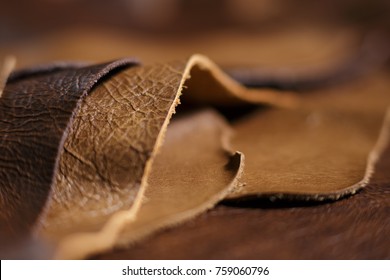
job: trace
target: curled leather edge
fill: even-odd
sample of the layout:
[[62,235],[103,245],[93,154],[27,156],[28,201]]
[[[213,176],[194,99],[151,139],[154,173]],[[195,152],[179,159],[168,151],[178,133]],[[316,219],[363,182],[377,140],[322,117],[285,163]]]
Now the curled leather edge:
[[[230,94],[225,94],[224,98],[224,102],[213,100],[213,95],[207,96],[206,102],[218,105],[234,105],[246,103],[271,105],[279,107],[294,108],[300,104],[300,98],[294,91],[284,90],[286,91],[264,87],[246,87],[240,79],[235,79],[225,72],[207,57],[200,54],[195,54],[190,57],[187,63],[188,72],[197,68],[202,71],[207,72],[217,84]],[[196,96],[190,96],[188,97],[197,102]]]
[[[227,87],[232,85],[233,91],[239,92],[245,88],[231,79],[220,70],[207,58],[201,55],[192,55],[188,61],[183,72],[179,86],[177,90],[175,98],[169,110],[158,135],[153,149],[151,155],[147,161],[141,181],[140,189],[132,206],[127,210],[122,210],[115,213],[102,228],[99,232],[79,233],[72,234],[64,238],[58,245],[54,254],[54,259],[80,259],[86,256],[105,251],[117,245],[123,246],[125,244],[116,244],[117,237],[126,224],[135,220],[144,199],[145,191],[148,185],[147,180],[151,171],[154,160],[157,155],[159,150],[163,143],[164,139],[170,120],[175,112],[176,106],[180,104],[180,98],[186,82],[190,77],[191,69],[196,65],[207,68],[220,83],[228,83]],[[233,156],[239,163],[237,172],[234,180],[226,187],[225,191],[210,199],[206,205],[202,204],[191,212],[186,212],[186,215],[182,215],[163,225],[158,225],[153,229],[142,233],[126,241],[126,243],[135,241],[139,238],[145,237],[158,229],[183,222],[209,209],[221,200],[236,187],[243,171],[243,167],[244,155],[237,151]],[[221,138],[222,146],[228,153],[232,154],[227,135]],[[71,250],[76,245],[78,249],[78,253],[76,256]]]

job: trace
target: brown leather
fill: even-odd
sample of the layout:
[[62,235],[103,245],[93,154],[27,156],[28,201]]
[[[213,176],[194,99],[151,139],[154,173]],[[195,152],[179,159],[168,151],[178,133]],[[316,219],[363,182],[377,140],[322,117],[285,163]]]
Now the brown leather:
[[[11,126],[30,125],[12,114],[26,115],[34,122],[39,111],[47,127],[43,132],[39,126],[34,127],[33,147],[43,154],[34,153],[20,164],[17,157],[11,164],[27,173],[25,181],[6,169],[2,169],[4,179],[11,174],[14,181],[24,184],[34,176],[35,183],[23,188],[12,183],[2,188],[2,198],[8,201],[1,206],[13,209],[14,214],[2,223],[10,224],[19,232],[28,232],[40,216],[37,236],[53,244],[57,258],[80,258],[118,246],[123,246],[146,236],[159,229],[188,220],[221,200],[240,183],[241,187],[230,199],[261,195],[298,194],[310,198],[338,198],[344,194],[354,192],[360,185],[355,185],[368,171],[374,171],[373,166],[389,141],[386,133],[382,134],[366,170],[365,160],[375,144],[388,103],[384,91],[375,91],[383,99],[365,104],[366,93],[355,89],[336,95],[332,92],[300,98],[295,93],[283,93],[267,89],[248,89],[231,79],[205,57],[196,54],[186,61],[133,67],[114,72],[88,92],[101,76],[111,69],[130,63],[126,61],[91,67],[42,68],[38,71],[23,71],[12,75],[1,99],[3,106],[3,141],[9,141],[3,150],[15,149],[18,153],[31,138],[27,133],[19,135]],[[188,102],[206,103],[227,106],[247,104],[268,104],[291,108],[262,110],[234,125],[238,133],[234,145],[248,153],[249,160],[244,178],[240,178],[243,166],[242,157],[239,153],[232,155],[228,144],[228,126],[213,112],[172,123],[172,131],[167,128],[183,90]],[[32,204],[22,205],[29,193],[37,197]],[[348,100],[345,96],[358,91],[351,104],[342,100]],[[12,144],[7,138],[12,131],[18,138]],[[28,104],[21,111],[18,107],[20,99]],[[15,189],[20,198],[15,201],[11,194]],[[280,170],[285,170],[289,176],[280,177]],[[284,157],[274,157],[275,153],[281,153]],[[389,87],[382,81],[383,90]],[[36,167],[44,174],[34,172]],[[25,216],[29,218],[28,223],[23,220]],[[290,163],[294,163],[292,173]],[[167,143],[163,142],[166,133]],[[267,172],[259,173],[262,168]]]
[[6,243],[9,238],[30,233],[46,204],[50,191],[58,160],[57,154],[62,148],[67,129],[81,98],[87,94],[97,81],[116,68],[131,64],[130,60],[120,60],[115,62],[82,68],[69,67],[55,71],[34,72],[34,74],[25,77],[16,75],[8,82],[0,99],[0,131],[1,135],[0,154],[1,161],[0,178],[0,207],[1,241]]
[[[216,203],[241,180],[241,191],[228,202],[242,208],[234,210],[220,207],[194,222],[197,227],[188,226],[183,235],[186,240],[174,235],[159,243],[138,245],[138,256],[162,256],[167,244],[168,257],[177,256],[229,257],[248,258],[265,256],[276,257],[388,257],[389,216],[386,199],[389,166],[379,167],[376,160],[389,161],[382,152],[389,144],[388,124],[377,137],[388,102],[388,77],[375,77],[372,81],[352,87],[339,87],[334,91],[325,91],[304,96],[299,104],[295,94],[289,92],[285,95],[264,88],[291,90],[311,89],[338,83],[366,73],[377,65],[362,59],[353,60],[354,53],[360,54],[361,35],[389,27],[384,0],[370,1],[322,1],[297,5],[291,1],[225,0],[183,4],[181,0],[174,0],[147,8],[133,5],[136,1],[125,1],[105,6],[89,1],[63,1],[59,4],[35,3],[1,4],[0,56],[16,54],[22,67],[51,60],[74,59],[98,61],[136,54],[149,62],[163,61],[185,57],[195,52],[205,53],[226,67],[245,66],[230,74],[245,85],[263,87],[261,91],[249,90],[229,79],[205,59],[194,63],[169,64],[140,69],[131,81],[143,86],[129,90],[120,84],[128,78],[95,84],[94,94],[80,99],[78,108],[71,109],[75,122],[69,121],[61,139],[50,144],[57,148],[55,158],[58,165],[47,163],[57,176],[51,188],[50,198],[36,220],[34,233],[44,240],[44,245],[26,238],[18,244],[24,256],[34,255],[52,240],[58,257],[83,257],[93,252],[127,244],[163,228],[190,218]],[[263,108],[234,124],[236,132],[235,144],[246,152],[248,160],[246,177],[240,178],[243,161],[225,152],[228,129],[227,125],[213,112],[178,120],[170,119],[183,83],[184,102],[217,106],[231,118],[251,107],[247,103],[283,106],[293,110]],[[315,204],[306,201],[295,204],[283,201],[276,205],[264,200],[264,196],[278,200],[279,196],[290,199],[335,198],[355,190],[377,175],[382,172],[378,180],[384,184],[375,189],[373,185],[356,196],[331,204]],[[143,89],[157,81],[163,81],[154,86],[170,96],[163,102],[152,100],[153,109],[143,103],[150,92]],[[129,117],[126,113],[140,113],[124,100],[128,98],[148,108],[145,119]],[[34,134],[47,132],[29,130],[16,145],[36,145]],[[37,69],[12,75],[10,80],[36,79]],[[64,67],[43,68],[37,74],[50,76]],[[384,63],[383,50],[371,51],[371,60],[381,56],[379,65]],[[243,207],[288,207],[293,209],[243,209]],[[0,71],[0,94],[8,74]],[[57,79],[46,87],[50,90],[62,82]],[[118,13],[110,12],[131,3],[133,9],[119,9]],[[51,111],[39,111],[50,122]],[[254,198],[251,205],[241,200],[244,196]],[[27,102],[40,102],[39,93]],[[355,30],[339,30],[344,23]],[[49,137],[38,140],[52,140],[53,130],[48,130]],[[160,106],[164,102],[171,104],[168,111]],[[153,71],[152,79],[141,69]],[[77,77],[69,82],[75,86],[79,82]],[[224,168],[224,162],[230,162],[229,169]],[[333,27],[323,30],[324,23]],[[165,77],[174,83],[169,87]],[[8,192],[6,199],[14,200]],[[20,198],[24,203],[27,194]],[[66,149],[60,149],[65,141]]]

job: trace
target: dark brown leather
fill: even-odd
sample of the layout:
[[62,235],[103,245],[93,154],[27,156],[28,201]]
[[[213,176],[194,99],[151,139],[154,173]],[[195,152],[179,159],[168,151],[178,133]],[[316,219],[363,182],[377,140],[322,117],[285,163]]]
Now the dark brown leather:
[[114,62],[81,68],[69,66],[31,70],[14,74],[9,81],[0,100],[0,208],[0,240],[4,242],[7,238],[29,233],[36,222],[39,214],[43,211],[50,191],[57,164],[59,151],[61,151],[68,127],[81,98],[86,95],[96,82],[115,69],[133,64],[131,60],[119,60]]

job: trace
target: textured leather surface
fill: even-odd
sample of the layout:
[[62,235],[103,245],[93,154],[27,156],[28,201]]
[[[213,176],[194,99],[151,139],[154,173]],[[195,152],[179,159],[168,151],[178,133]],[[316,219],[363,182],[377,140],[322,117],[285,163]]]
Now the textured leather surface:
[[[388,74],[376,74],[367,81],[361,77],[385,61],[389,48],[389,6],[384,0],[306,1],[298,5],[292,0],[194,1],[153,1],[154,5],[136,5],[143,0],[101,2],[87,1],[10,1],[1,3],[0,58],[13,53],[18,59],[18,68],[56,60],[104,61],[135,54],[147,63],[180,59],[201,51],[214,59],[234,79],[246,86],[284,90],[285,96],[274,90],[253,91],[227,79],[205,60],[189,65],[188,61],[140,68],[140,76],[114,80],[123,71],[112,71],[106,84],[97,80],[93,98],[80,98],[61,141],[51,143],[57,150],[53,181],[48,198],[33,227],[33,236],[21,240],[12,249],[13,257],[36,258],[52,258],[51,249],[55,249],[58,257],[84,257],[90,253],[138,243],[127,251],[119,251],[99,257],[151,258],[389,258],[389,154],[381,153],[389,144],[389,131],[383,129],[378,141],[378,134],[389,99]],[[239,178],[242,162],[232,155],[227,143],[229,127],[214,113],[186,116],[187,110],[199,112],[197,106],[211,106],[224,113],[235,128],[235,147],[246,151],[246,177]],[[188,68],[184,88],[178,114],[172,120],[160,100],[148,100],[148,94],[158,88],[172,95],[165,101],[169,103],[177,97],[181,77]],[[10,75],[9,82],[38,78],[42,75],[50,76],[58,71],[86,66],[60,64],[36,67]],[[231,189],[240,178],[240,194],[198,218],[193,217],[212,206]],[[54,130],[40,131],[28,121],[28,135],[14,144],[32,146],[35,132],[52,134]],[[192,222],[152,237],[152,233],[188,219]],[[328,200],[356,190],[364,175],[363,184],[370,181],[368,186],[335,202]],[[8,73],[0,71],[0,94]],[[47,84],[48,91],[62,83],[60,78]],[[8,242],[0,233],[0,259],[4,252],[2,245]],[[312,91],[330,85],[336,86],[335,90]],[[39,115],[49,121],[52,115],[40,110]],[[30,204],[28,193],[20,197],[24,204]],[[291,90],[300,90],[301,100],[297,100]],[[269,104],[286,107],[292,110],[270,108]],[[8,194],[6,198],[11,201],[20,194]],[[128,88],[122,82],[142,85]],[[351,82],[355,85],[340,86],[340,82]],[[41,153],[34,153],[34,157],[45,160]],[[40,101],[33,94],[28,102]],[[174,81],[170,88],[164,76]],[[68,83],[79,85],[76,77]],[[0,153],[0,170],[4,164]],[[313,198],[326,200],[313,202]],[[0,214],[3,205],[0,197]]]
[[56,170],[58,152],[62,149],[62,144],[67,128],[81,97],[87,93],[99,79],[113,69],[131,63],[124,60],[111,63],[82,68],[67,68],[52,72],[36,72],[31,76],[12,78],[5,88],[0,101],[0,156],[1,160],[0,179],[1,186],[0,190],[1,208],[0,220],[2,241],[6,241],[9,237],[15,238],[19,235],[29,233],[37,221],[38,216],[45,206],[51,190],[52,181]]
[[[28,233],[35,224],[38,238],[54,245],[56,258],[81,258],[133,242],[158,230],[189,219],[211,207],[240,184],[240,189],[228,198],[257,197],[263,195],[300,195],[307,199],[336,199],[342,194],[352,193],[363,184],[356,184],[372,171],[376,160],[388,143],[388,137],[384,138],[367,167],[366,160],[378,137],[388,100],[386,92],[389,87],[384,80],[380,82],[383,88],[375,89],[373,101],[365,102],[368,97],[366,89],[372,89],[370,81],[339,92],[328,91],[317,95],[300,97],[295,93],[282,93],[268,89],[248,89],[231,79],[205,57],[196,55],[186,61],[133,67],[112,72],[107,78],[97,82],[100,77],[114,68],[130,62],[125,60],[105,65],[85,67],[42,67],[13,74],[1,99],[2,109],[2,163],[7,165],[0,174],[5,179],[1,191],[4,227],[11,225],[11,229],[2,233],[8,240],[12,232]],[[224,106],[241,106],[247,104],[266,104],[290,108],[260,110],[234,124],[236,132],[234,147],[248,154],[248,168],[242,179],[243,160],[240,153],[233,154],[229,145],[229,128],[216,113],[205,113],[173,122],[170,130],[168,125],[183,92],[186,103],[208,104]]]

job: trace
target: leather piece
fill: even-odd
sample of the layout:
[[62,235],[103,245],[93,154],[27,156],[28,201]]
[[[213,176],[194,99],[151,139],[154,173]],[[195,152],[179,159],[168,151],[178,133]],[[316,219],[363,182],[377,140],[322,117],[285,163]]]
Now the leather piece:
[[56,171],[58,151],[62,149],[63,140],[76,108],[80,99],[87,94],[97,81],[116,68],[131,64],[133,62],[126,60],[120,60],[115,62],[82,68],[69,67],[52,72],[34,72],[34,75],[10,78],[0,99],[0,160],[1,164],[0,175],[0,207],[1,241],[7,242],[10,238],[15,239],[20,236],[28,234],[33,230],[39,216],[45,207],[51,189],[53,177]]
[[293,110],[271,109],[257,111],[233,125],[236,135],[233,141],[233,147],[243,152],[246,156],[246,167],[242,181],[243,187],[228,198],[235,199],[268,195],[274,197],[286,197],[299,196],[305,199],[336,199],[344,195],[354,193],[368,183],[378,158],[381,154],[383,145],[387,145],[389,140],[384,136],[385,130],[380,135],[386,110],[390,104],[389,85],[386,76],[377,75],[372,78],[367,78],[352,85],[341,88],[325,91],[305,97],[302,101],[300,108]]
[[[202,188],[195,188],[194,197],[199,198],[195,205],[186,203],[184,198],[180,207],[173,207],[166,216],[154,216],[149,214],[162,214],[152,210],[144,210],[145,215],[143,219],[137,219],[137,213],[142,217],[142,196],[149,191],[153,194],[153,188],[146,188],[148,176],[152,181],[154,165],[159,166],[157,152],[160,148],[169,121],[179,101],[181,90],[194,101],[205,101],[212,104],[232,105],[239,103],[265,103],[288,107],[298,106],[296,94],[281,94],[271,90],[249,90],[230,79],[206,58],[197,55],[184,62],[131,68],[117,73],[95,87],[92,93],[83,100],[67,136],[61,156],[52,199],[41,222],[45,227],[38,233],[42,237],[60,245],[56,257],[65,258],[79,258],[110,248],[115,244],[121,245],[150,234],[159,228],[188,219],[216,203],[233,187],[237,184],[236,180],[242,167],[236,157],[234,168],[227,175],[220,185],[210,182],[219,188],[214,192],[221,195],[203,196]],[[30,78],[35,79],[48,74],[51,70],[43,69],[41,74],[22,73],[11,79],[11,83]],[[310,109],[325,108],[326,102],[313,101],[312,104],[320,104],[320,108],[310,107],[310,101],[304,101],[303,105]],[[151,209],[155,209],[162,205],[156,200],[151,200]],[[196,153],[197,157],[191,157],[198,165],[203,153]],[[207,138],[196,141],[197,145],[207,145]],[[185,194],[179,185],[177,195]],[[147,220],[156,219],[160,222],[153,224]],[[173,201],[168,199],[163,201],[168,205]],[[375,123],[380,116],[374,114]],[[310,191],[306,189],[302,193],[308,195]],[[182,216],[183,211],[190,214]],[[209,171],[206,165],[204,173]],[[130,238],[125,232],[131,232]],[[209,92],[216,92],[213,97]],[[184,145],[189,140],[182,140]],[[218,137],[208,139],[215,141]],[[154,188],[156,194],[160,189]],[[289,190],[282,189],[283,194]],[[343,190],[345,186],[337,186]],[[330,194],[327,189],[324,194]],[[219,167],[223,166],[219,160]],[[352,111],[346,114],[357,113]]]

